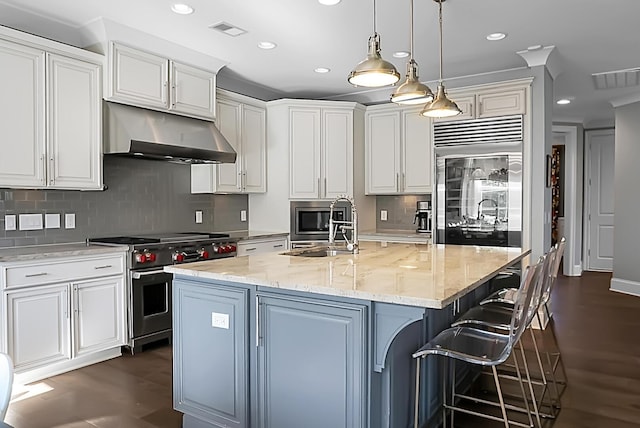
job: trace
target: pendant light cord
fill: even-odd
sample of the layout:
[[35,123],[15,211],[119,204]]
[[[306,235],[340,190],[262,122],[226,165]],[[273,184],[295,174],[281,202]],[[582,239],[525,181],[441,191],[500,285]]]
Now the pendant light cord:
[[414,6],[414,1],[412,0],[410,2],[410,14],[411,18],[410,27],[410,60],[414,60]]
[[439,53],[440,61],[439,73],[440,73],[439,79],[439,83],[442,87],[442,77],[443,71],[442,73],[443,66],[442,68],[443,58],[442,52],[443,50],[443,31],[442,26],[443,28],[442,19],[442,1],[444,0],[438,0],[439,6],[439,21],[440,43],[440,49]]
[[374,35],[377,34],[376,27],[376,0],[373,0],[373,25]]

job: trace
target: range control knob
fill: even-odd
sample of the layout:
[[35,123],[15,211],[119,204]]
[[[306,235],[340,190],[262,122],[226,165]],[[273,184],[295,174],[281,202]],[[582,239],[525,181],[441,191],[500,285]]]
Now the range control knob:
[[136,255],[135,253],[135,261],[138,263],[144,263],[147,261],[147,257],[146,255],[141,253],[137,253]]
[[183,262],[185,258],[185,254],[184,253],[176,252],[173,256],[173,260],[177,262]]
[[237,249],[236,245],[231,245],[229,246],[230,248],[230,252],[236,252],[237,250]]
[[213,253],[218,254],[216,253],[221,253],[222,251],[221,252],[221,247],[219,245],[215,244],[213,246]]
[[205,260],[209,258],[209,252],[207,251],[203,248],[204,249],[199,250],[199,254],[201,258],[205,259]]
[[156,260],[156,255],[155,253],[147,252],[144,254],[146,257],[147,261],[151,262],[155,262]]

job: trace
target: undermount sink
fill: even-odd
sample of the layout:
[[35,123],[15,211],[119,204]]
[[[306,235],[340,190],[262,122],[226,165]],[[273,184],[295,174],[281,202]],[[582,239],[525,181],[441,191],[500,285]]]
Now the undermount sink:
[[347,247],[318,246],[314,247],[300,249],[296,249],[284,252],[279,254],[282,255],[304,257],[320,257],[335,256],[338,254],[349,254],[353,253],[345,248]]

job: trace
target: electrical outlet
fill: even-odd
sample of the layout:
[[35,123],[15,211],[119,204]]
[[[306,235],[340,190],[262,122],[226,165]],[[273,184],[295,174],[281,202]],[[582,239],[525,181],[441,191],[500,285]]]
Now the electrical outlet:
[[5,218],[5,231],[12,231],[16,230],[16,215],[5,215],[4,220]]
[[211,317],[211,323],[213,328],[229,329],[229,314],[218,313],[212,312]]
[[240,221],[244,222],[247,221],[247,211],[245,210],[241,210],[240,213]]
[[75,214],[73,213],[69,213],[71,214],[65,214],[65,229],[75,229]]
[[199,210],[198,210],[196,211],[195,212],[195,223],[200,224],[203,222],[203,212]]
[[387,221],[387,210],[381,210],[380,213],[380,220],[383,221]]

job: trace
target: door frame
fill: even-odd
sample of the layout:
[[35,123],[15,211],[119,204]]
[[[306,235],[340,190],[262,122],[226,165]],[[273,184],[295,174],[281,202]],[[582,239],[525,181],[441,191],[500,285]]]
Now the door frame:
[[567,242],[564,255],[563,272],[564,276],[581,276],[584,262],[582,255],[586,254],[582,249],[585,241],[582,228],[584,218],[578,213],[582,206],[582,198],[584,186],[581,170],[580,156],[582,152],[578,146],[578,126],[553,125],[552,132],[563,136],[565,148],[565,170],[563,179],[565,184],[564,207],[565,235]]

